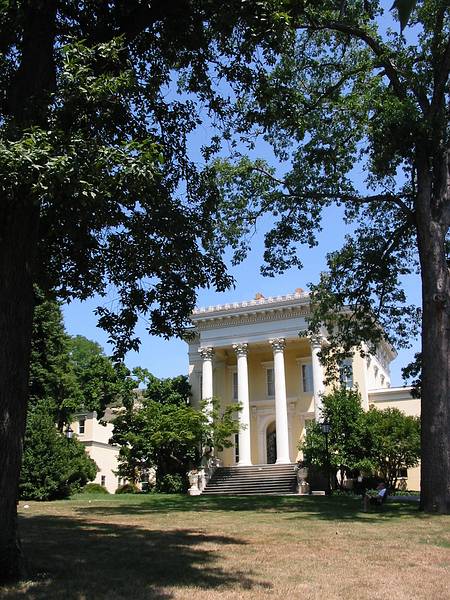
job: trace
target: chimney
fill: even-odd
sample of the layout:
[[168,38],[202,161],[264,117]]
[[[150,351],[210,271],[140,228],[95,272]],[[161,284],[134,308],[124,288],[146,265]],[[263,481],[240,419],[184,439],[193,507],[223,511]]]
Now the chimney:
[[260,300],[265,298],[263,294],[259,292],[258,291],[255,295],[255,300]]

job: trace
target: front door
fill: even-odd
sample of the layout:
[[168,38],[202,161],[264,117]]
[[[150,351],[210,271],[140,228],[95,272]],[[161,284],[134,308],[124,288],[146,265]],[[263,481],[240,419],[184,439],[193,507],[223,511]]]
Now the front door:
[[277,456],[276,445],[276,432],[275,423],[268,426],[266,435],[267,457],[267,463],[272,464],[276,463]]

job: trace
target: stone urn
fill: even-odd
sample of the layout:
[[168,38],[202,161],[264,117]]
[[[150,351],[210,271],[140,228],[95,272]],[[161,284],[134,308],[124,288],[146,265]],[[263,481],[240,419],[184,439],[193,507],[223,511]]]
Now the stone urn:
[[199,495],[202,493],[201,492],[198,485],[199,477],[199,473],[197,469],[192,470],[188,472],[188,477],[190,486],[188,490],[188,494],[194,496]]
[[305,466],[300,464],[297,469],[297,477],[298,493],[301,495],[308,495],[310,492],[310,487],[306,480],[308,476],[308,468]]

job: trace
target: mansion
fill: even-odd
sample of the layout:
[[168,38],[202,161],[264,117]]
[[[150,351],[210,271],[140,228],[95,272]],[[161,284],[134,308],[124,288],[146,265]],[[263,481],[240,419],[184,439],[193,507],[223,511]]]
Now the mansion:
[[[328,391],[324,381],[324,371],[318,357],[322,344],[326,343],[326,332],[315,338],[300,337],[299,333],[306,331],[310,308],[309,295],[298,288],[293,294],[267,298],[257,293],[255,300],[197,309],[191,317],[192,327],[188,342],[189,350],[189,375],[194,405],[199,406],[201,401],[217,397],[223,405],[238,402],[244,407],[238,415],[243,427],[235,437],[234,444],[218,455],[224,466],[243,466],[271,464],[292,464],[302,458],[297,446],[303,441],[308,421],[321,419],[322,395]],[[362,358],[357,351],[345,370],[345,385],[358,387],[365,410],[373,405],[380,409],[395,407],[410,415],[420,415],[420,400],[412,398],[408,387],[390,387],[389,363],[395,358],[395,352],[385,342],[375,355]],[[102,418],[103,425],[98,421],[96,413],[79,413],[70,427],[100,468],[94,481],[113,493],[122,482],[117,475],[118,447],[109,443],[113,430],[113,414],[109,410]],[[411,490],[420,490],[419,467],[401,473],[401,484]]]
[[[322,344],[326,343],[326,332],[315,338],[300,337],[299,333],[307,331],[307,319],[310,313],[309,295],[298,288],[293,294],[267,298],[258,293],[254,300],[197,309],[191,317],[193,328],[189,342],[189,373],[194,405],[216,396],[225,405],[237,401],[243,406],[238,418],[243,426],[232,447],[219,454],[224,466],[240,466],[293,463],[301,458],[298,447],[303,438],[308,421],[321,419],[322,395],[328,391],[324,381],[324,371],[318,356]],[[395,406],[409,415],[420,415],[420,400],[411,397],[410,388],[391,388],[389,365],[396,355],[388,343],[382,343],[376,354],[363,358],[356,352],[345,370],[346,386],[357,386],[366,411],[372,404],[381,409]],[[419,468],[403,473],[404,485],[411,489],[419,489]]]

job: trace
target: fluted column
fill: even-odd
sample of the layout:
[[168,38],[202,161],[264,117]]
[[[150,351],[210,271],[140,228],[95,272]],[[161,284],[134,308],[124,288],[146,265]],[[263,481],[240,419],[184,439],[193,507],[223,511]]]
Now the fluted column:
[[314,404],[314,413],[316,422],[319,422],[323,420],[322,412],[323,404],[322,398],[325,392],[324,375],[324,370],[318,355],[321,349],[322,339],[320,336],[314,336],[309,340],[311,341],[312,363],[313,386]]
[[289,450],[288,418],[287,413],[286,391],[285,372],[284,358],[285,338],[269,340],[273,350],[274,358],[275,405],[276,423],[276,432],[277,464],[285,464],[290,463]]
[[199,352],[203,360],[202,367],[202,388],[201,392],[202,400],[206,402],[206,411],[210,416],[212,409],[213,385],[213,363],[214,349],[211,347],[204,347],[199,349]]
[[234,344],[233,348],[237,356],[237,372],[238,394],[238,402],[242,405],[242,409],[239,414],[239,420],[241,427],[239,431],[239,457],[238,466],[245,466],[251,465],[251,447],[250,424],[249,392],[248,383],[248,369],[247,362],[248,344],[244,343],[240,344]]

